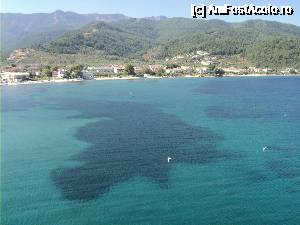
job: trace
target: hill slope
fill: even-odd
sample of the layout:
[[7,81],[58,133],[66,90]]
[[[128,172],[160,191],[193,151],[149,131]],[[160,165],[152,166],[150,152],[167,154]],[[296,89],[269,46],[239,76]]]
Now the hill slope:
[[208,52],[213,55],[229,56],[238,55],[247,59],[252,65],[277,68],[278,67],[295,67],[300,68],[300,27],[292,25],[259,20],[254,20],[241,23],[224,24],[222,28],[213,29],[217,26],[210,27],[210,31],[204,33],[200,32],[181,38],[162,44],[158,56],[162,58],[173,56],[177,54],[182,54],[199,50],[203,50]]
[[[99,22],[95,22],[79,30],[68,33],[54,41],[40,46],[40,50],[53,53],[79,54],[95,53],[107,58],[111,57],[116,58],[120,57],[135,58],[147,57],[154,59],[162,60],[167,57],[203,50],[208,52],[213,55],[229,56],[240,55],[256,65],[277,67],[275,66],[298,66],[300,31],[299,27],[292,25],[259,20],[248,21],[241,23],[229,23],[218,20],[196,20],[180,18],[173,18],[171,19],[154,20],[144,19],[132,19],[117,21]],[[283,62],[279,60],[290,57],[290,59]]]
[[81,53],[86,53],[96,52],[102,55],[111,56],[122,57],[126,57],[138,54],[139,52],[143,53],[153,45],[153,39],[149,38],[145,34],[141,33],[136,33],[132,32],[128,29],[125,30],[115,26],[109,24],[104,22],[96,22],[98,23],[93,23],[88,26],[76,31],[68,33],[64,35],[60,38],[56,40],[38,47],[42,50],[54,53],[72,54]]
[[[124,60],[128,59],[142,61],[161,61],[179,54],[185,54],[194,52],[198,50],[203,50],[208,52],[212,55],[224,56],[229,58],[240,57],[246,60],[249,64],[253,65],[271,67],[295,67],[300,68],[299,62],[300,48],[299,50],[300,31],[300,27],[293,25],[261,20],[254,20],[238,23],[229,23],[219,20],[196,20],[184,18],[177,18],[153,17],[141,19],[128,18],[120,15],[111,17],[107,15],[105,21],[95,21],[78,29],[72,31],[79,23],[65,23],[63,34],[58,30],[52,32],[53,37],[46,37],[41,42],[36,41],[34,46],[37,51],[47,58],[62,56],[62,58],[72,58],[72,63],[80,61],[86,56],[101,60],[101,59],[112,60]],[[87,15],[82,19],[83,14],[78,18],[78,14],[74,15],[71,13],[70,17],[73,16],[83,23],[96,18],[95,16]],[[65,32],[67,26],[69,31]],[[80,55],[78,59],[75,56]]]

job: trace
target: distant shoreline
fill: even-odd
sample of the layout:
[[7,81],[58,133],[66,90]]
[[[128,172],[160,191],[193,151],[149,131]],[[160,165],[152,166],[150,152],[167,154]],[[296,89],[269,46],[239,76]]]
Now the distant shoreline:
[[255,74],[239,75],[233,74],[229,74],[227,75],[223,75],[223,77],[299,77],[300,75],[300,74]]
[[19,82],[7,83],[1,83],[0,85],[3,86],[13,86],[22,85],[39,84],[56,83],[74,82],[79,82],[84,80],[82,79],[63,79],[59,80],[46,80],[30,81]]
[[130,80],[139,79],[142,77],[127,76],[123,77],[109,77],[97,78],[92,79],[94,80]]
[[[250,74],[244,75],[230,74],[226,74],[228,75],[223,75],[223,77],[207,76],[203,76],[199,75],[199,76],[188,75],[176,77],[146,77],[148,78],[140,77],[129,76],[121,77],[111,77],[95,78],[89,81],[95,81],[116,80],[123,80],[150,79],[168,79],[189,78],[216,78],[237,77],[287,77],[300,77],[300,74],[289,74],[285,75],[269,74]],[[40,84],[59,83],[78,82],[87,81],[89,80],[79,79],[58,79],[54,80],[49,80],[29,81],[21,82],[7,83],[5,84],[1,83],[0,86],[14,86],[21,85]]]

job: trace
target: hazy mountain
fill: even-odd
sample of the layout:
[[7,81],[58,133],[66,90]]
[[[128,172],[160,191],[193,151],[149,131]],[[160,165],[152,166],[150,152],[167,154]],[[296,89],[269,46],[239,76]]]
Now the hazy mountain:
[[11,50],[15,48],[28,46],[33,43],[37,43],[42,42],[53,40],[54,38],[58,37],[67,31],[78,29],[87,24],[91,22],[99,20],[104,21],[112,21],[125,20],[129,18],[125,16],[120,14],[79,14],[72,12],[66,12],[59,10],[52,13],[35,13],[31,14],[11,13],[1,13],[1,22],[2,50],[5,51]]

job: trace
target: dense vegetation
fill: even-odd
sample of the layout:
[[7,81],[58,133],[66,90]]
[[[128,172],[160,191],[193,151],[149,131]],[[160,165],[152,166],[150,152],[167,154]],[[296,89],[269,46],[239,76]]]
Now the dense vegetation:
[[106,62],[113,61],[115,62],[122,61],[126,63],[126,59],[132,63],[136,60],[147,62],[164,61],[166,57],[171,58],[177,55],[191,53],[201,49],[208,52],[212,55],[220,56],[233,60],[229,63],[234,65],[235,59],[240,58],[252,65],[263,67],[281,68],[288,67],[300,68],[299,62],[300,48],[300,28],[294,25],[284,24],[276,22],[257,20],[248,21],[240,23],[229,23],[219,20],[198,20],[179,18],[174,18],[170,19],[164,18],[155,19],[151,18],[139,19],[131,19],[127,18],[114,19],[103,21],[94,22],[77,30],[65,32],[61,36],[59,31],[53,33],[51,38],[46,38],[42,41],[36,41],[34,47],[38,50],[37,54],[43,55],[49,61],[60,58],[63,60],[72,59],[71,63],[82,63],[100,61]]
[[[234,23],[232,24],[217,20],[206,21],[185,19],[181,18],[175,18],[173,19],[164,19],[159,21],[146,19],[133,19],[110,22],[96,22],[77,31],[68,33],[62,37],[41,47],[42,50],[54,53],[83,54],[95,52],[103,57],[108,57],[117,59],[121,57],[133,58],[154,59],[164,60],[167,57],[203,50],[208,52],[213,55],[230,56],[238,55],[246,58],[249,62],[258,66],[266,66],[275,68],[280,67],[299,67],[299,52],[300,28],[296,26],[283,24],[275,22],[258,21],[249,21],[242,23]],[[278,38],[274,38],[275,34]]]
[[151,46],[151,39],[148,40],[140,35],[127,32],[123,30],[103,22],[97,22],[99,23],[94,23],[82,30],[70,33],[67,34],[57,40],[43,46],[39,47],[45,51],[60,53],[73,54],[81,52],[82,53],[87,53],[95,51],[99,51],[99,54],[106,55],[121,57],[127,56],[138,53],[139,51],[148,50]]
[[247,50],[247,55],[250,60],[257,66],[264,66],[277,68],[290,67],[300,68],[300,38],[270,38],[255,44],[253,48]]

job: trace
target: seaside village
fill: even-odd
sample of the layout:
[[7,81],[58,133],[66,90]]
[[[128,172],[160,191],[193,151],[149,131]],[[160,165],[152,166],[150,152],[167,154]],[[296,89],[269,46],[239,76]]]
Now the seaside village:
[[[210,56],[209,53],[202,51],[197,51],[193,54],[179,55],[172,58],[166,58],[164,64],[160,64],[137,66],[129,64],[123,65],[93,66],[84,66],[80,65],[68,66],[46,66],[38,64],[32,64],[22,65],[17,62],[19,62],[27,56],[25,55],[31,53],[31,49],[24,49],[20,50],[16,50],[7,58],[8,65],[1,68],[1,85],[11,85],[20,83],[55,82],[73,81],[90,80],[94,79],[98,80],[103,79],[125,79],[148,78],[159,78],[166,77],[170,78],[177,77],[218,77],[225,76],[248,75],[254,74],[259,75],[273,74],[275,72],[270,68],[259,68],[253,67],[241,68],[230,66],[232,67],[219,67],[218,56]],[[287,68],[284,70],[280,71],[280,74],[288,74],[297,73],[298,71],[291,68]],[[196,62],[197,66],[186,65],[183,61],[188,57]]]

